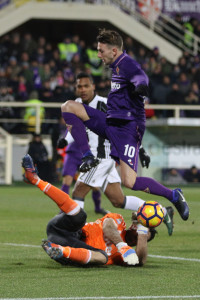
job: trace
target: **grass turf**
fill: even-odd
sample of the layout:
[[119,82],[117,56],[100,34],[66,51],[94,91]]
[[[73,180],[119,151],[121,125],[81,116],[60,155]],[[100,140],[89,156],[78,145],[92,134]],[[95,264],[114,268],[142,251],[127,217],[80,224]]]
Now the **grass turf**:
[[[58,212],[57,205],[35,187],[27,185],[0,187],[0,254],[0,267],[1,271],[0,282],[0,298],[32,298],[67,297],[106,297],[161,296],[177,296],[179,300],[183,296],[200,295],[199,279],[200,261],[200,214],[199,188],[183,188],[190,207],[190,219],[186,222],[181,219],[176,211],[174,216],[175,226],[173,235],[169,238],[165,225],[161,224],[157,229],[159,233],[154,240],[148,244],[149,248],[149,255],[146,265],[142,268],[129,268],[117,266],[88,267],[76,267],[72,266],[64,267],[50,260],[40,246],[42,238],[46,237],[45,230],[47,222]],[[102,206],[110,211],[120,213],[124,216],[126,223],[130,225],[130,211],[113,208],[108,200],[103,197]],[[126,195],[133,194],[147,200],[156,200],[165,206],[169,206],[169,201],[158,197],[124,189]],[[101,216],[94,213],[94,207],[90,194],[85,201],[85,209],[88,215],[88,221],[92,221]],[[178,257],[195,260],[164,259],[163,256]],[[31,247],[9,245],[8,243],[32,245]],[[159,255],[163,258],[154,257]]]

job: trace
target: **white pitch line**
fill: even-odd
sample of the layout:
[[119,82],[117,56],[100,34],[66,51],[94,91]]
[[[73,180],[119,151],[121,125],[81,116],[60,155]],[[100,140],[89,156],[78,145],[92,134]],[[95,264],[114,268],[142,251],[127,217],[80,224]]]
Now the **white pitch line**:
[[167,259],[178,260],[191,261],[200,262],[200,259],[192,258],[187,258],[177,257],[167,256],[153,255],[148,255],[149,257],[156,258]]
[[148,299],[146,300],[153,299],[192,299],[192,298],[196,299],[200,298],[200,295],[190,295],[186,296],[129,296],[121,296],[103,297],[104,296],[98,297],[68,297],[50,298],[0,298],[0,300],[91,300],[98,300],[105,299],[103,300],[116,299],[133,299],[131,300],[138,299]]
[[[155,255],[151,255],[149,254],[148,256],[153,258],[168,259],[176,260],[191,261],[200,262],[200,259],[194,258],[189,258],[177,257],[167,256]],[[42,246],[36,245],[23,244],[11,243],[0,243],[0,245],[14,246],[25,247],[35,248],[39,248]],[[0,299],[1,300],[1,297]]]
[[36,245],[23,244],[9,243],[0,243],[2,245],[15,246],[26,247],[35,248],[39,248],[42,246]]

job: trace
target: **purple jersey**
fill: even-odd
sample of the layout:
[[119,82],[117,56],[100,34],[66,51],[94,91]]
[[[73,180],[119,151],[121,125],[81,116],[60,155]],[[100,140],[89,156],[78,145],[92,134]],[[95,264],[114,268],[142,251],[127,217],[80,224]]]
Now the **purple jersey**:
[[111,90],[108,96],[107,108],[107,118],[121,119],[130,120],[135,120],[141,123],[145,122],[145,118],[144,101],[139,97],[133,96],[133,92],[138,86],[143,85],[147,86],[149,82],[148,78],[144,71],[141,68],[139,64],[124,52],[124,53],[119,56],[115,62],[110,65],[111,70],[112,68],[112,73]]
[[94,132],[99,135],[109,140],[111,144],[111,156],[119,163],[120,159],[130,166],[136,173],[137,171],[138,161],[139,149],[145,129],[145,125],[141,122],[139,123],[134,120],[126,121],[122,124],[114,122],[114,124],[110,124],[113,122],[106,122],[106,116],[104,113],[86,105],[84,105],[86,111],[90,119],[84,122],[87,127]]

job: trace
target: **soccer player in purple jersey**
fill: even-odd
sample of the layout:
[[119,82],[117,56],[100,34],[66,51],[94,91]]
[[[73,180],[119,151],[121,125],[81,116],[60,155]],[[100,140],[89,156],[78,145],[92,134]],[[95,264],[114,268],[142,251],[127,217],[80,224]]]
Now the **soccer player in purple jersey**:
[[146,177],[137,177],[137,172],[139,149],[145,129],[145,120],[144,99],[148,94],[148,78],[138,63],[123,51],[123,41],[121,36],[115,31],[102,29],[97,37],[98,47],[98,56],[101,58],[105,65],[109,65],[112,70],[112,75],[111,90],[108,96],[107,109],[107,114],[105,118],[104,113],[82,104],[72,101],[68,101],[62,105],[62,114],[71,133],[74,139],[78,143],[83,155],[83,162],[80,168],[81,172],[87,171],[98,164],[98,159],[93,156],[89,147],[84,125],[99,135],[109,139],[111,146],[111,156],[120,163],[120,170],[122,182],[125,186],[133,190],[138,190],[165,197],[174,204],[183,220],[187,220],[189,216],[189,208],[180,188],[172,190],[165,187],[153,179]]

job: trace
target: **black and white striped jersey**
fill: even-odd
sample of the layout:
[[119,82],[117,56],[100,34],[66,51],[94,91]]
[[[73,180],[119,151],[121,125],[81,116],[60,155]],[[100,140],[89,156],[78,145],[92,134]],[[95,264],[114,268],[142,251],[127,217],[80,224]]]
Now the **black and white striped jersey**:
[[[88,136],[89,143],[91,151],[95,157],[107,159],[112,158],[108,155],[110,154],[110,143],[108,140],[101,137],[96,134],[90,130],[86,127],[86,131]],[[100,110],[106,113],[107,107],[107,98],[96,95],[94,98],[88,105],[93,108]],[[82,99],[80,98],[78,98],[74,101],[81,103],[82,103]]]

